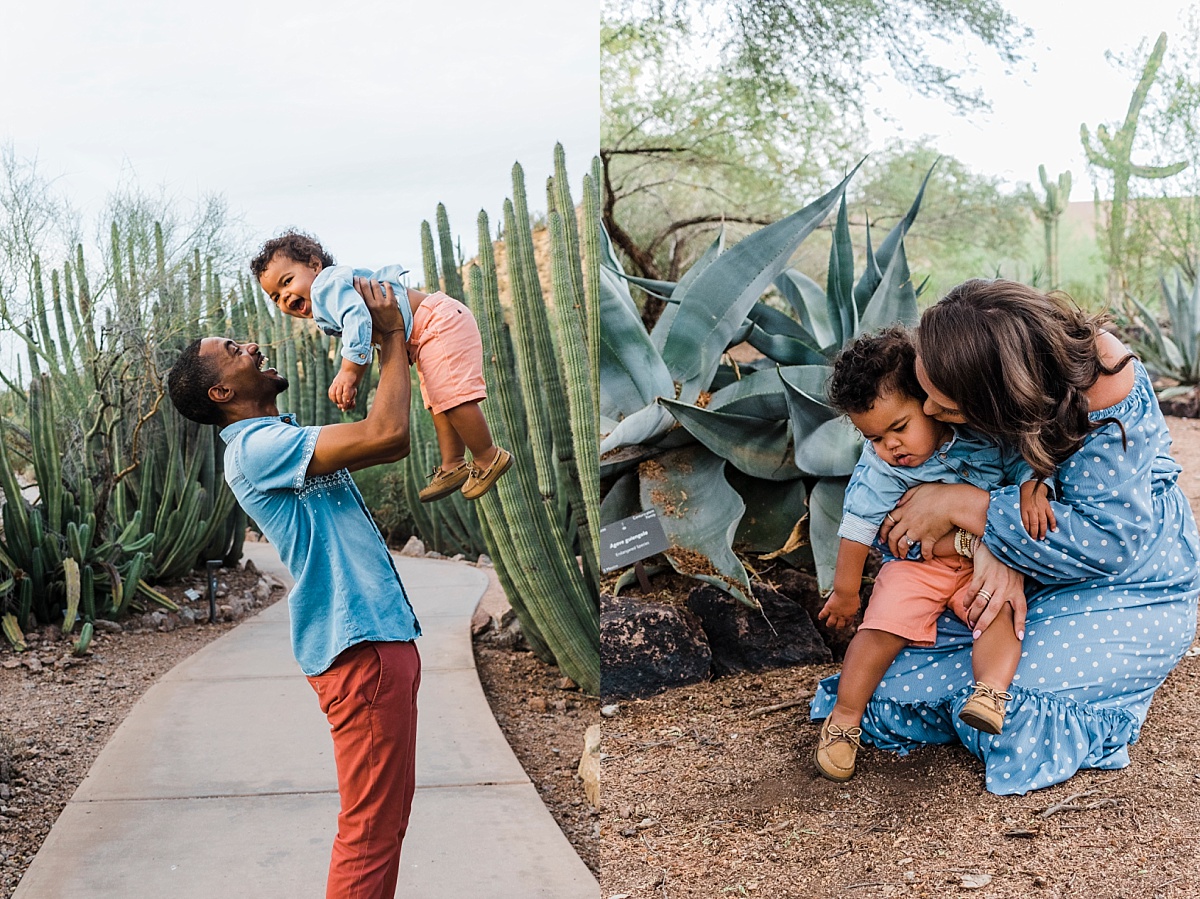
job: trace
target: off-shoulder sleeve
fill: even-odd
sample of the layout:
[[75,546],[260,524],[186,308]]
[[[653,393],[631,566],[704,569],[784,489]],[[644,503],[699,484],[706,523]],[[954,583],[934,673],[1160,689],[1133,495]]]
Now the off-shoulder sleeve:
[[1118,576],[1141,562],[1142,552],[1157,525],[1153,505],[1158,460],[1166,454],[1169,440],[1164,423],[1137,385],[1131,397],[1105,414],[1119,414],[1127,441],[1116,423],[1111,423],[1089,434],[1080,450],[1062,463],[1052,480],[1056,495],[1051,503],[1058,527],[1039,542],[1029,536],[1021,522],[1018,487],[1012,486],[992,491],[983,542],[997,557],[1015,569],[1043,583],[1070,583]]

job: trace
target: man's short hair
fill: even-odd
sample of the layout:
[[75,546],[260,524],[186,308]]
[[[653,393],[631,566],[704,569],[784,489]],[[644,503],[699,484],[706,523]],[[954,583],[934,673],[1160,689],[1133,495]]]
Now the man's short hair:
[[225,424],[225,416],[222,407],[212,400],[208,393],[210,387],[217,383],[219,376],[217,368],[200,355],[202,340],[198,339],[188,345],[181,353],[167,375],[168,391],[173,404],[182,415],[192,421],[203,424],[220,425]]

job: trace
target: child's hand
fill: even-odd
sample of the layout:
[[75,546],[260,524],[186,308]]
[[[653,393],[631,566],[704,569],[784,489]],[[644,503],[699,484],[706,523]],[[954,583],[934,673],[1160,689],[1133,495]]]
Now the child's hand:
[[835,588],[818,615],[818,620],[824,622],[831,628],[842,628],[852,625],[861,605],[858,594],[840,592]]
[[358,381],[350,372],[340,371],[335,377],[328,391],[328,397],[342,412],[354,408],[356,400]]
[[1049,498],[1049,489],[1045,483],[1031,480],[1022,484],[1020,488],[1020,505],[1022,521],[1029,535],[1038,541],[1044,539],[1048,530],[1056,530],[1056,520]]

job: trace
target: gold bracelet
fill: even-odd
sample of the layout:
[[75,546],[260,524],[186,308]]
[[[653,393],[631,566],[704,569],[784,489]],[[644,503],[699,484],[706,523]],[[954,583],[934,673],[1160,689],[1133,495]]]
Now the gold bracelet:
[[977,547],[979,538],[975,535],[967,531],[963,528],[959,528],[956,533],[955,538],[954,545],[956,553],[961,556],[968,559],[973,558],[975,548]]

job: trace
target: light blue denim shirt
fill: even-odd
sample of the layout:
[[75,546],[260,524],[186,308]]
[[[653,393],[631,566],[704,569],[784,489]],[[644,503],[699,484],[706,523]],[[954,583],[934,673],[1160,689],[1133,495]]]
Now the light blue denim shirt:
[[[967,483],[988,491],[1004,486],[1023,483],[1033,477],[1032,469],[1016,451],[966,428],[955,427],[952,437],[922,464],[911,468],[890,465],[879,458],[871,444],[866,442],[846,490],[839,536],[870,546],[876,543],[879,529],[885,518],[908,489],[922,483]],[[919,543],[909,550],[909,558],[920,558]],[[893,558],[885,548],[885,561]]]
[[406,342],[411,336],[413,322],[411,306],[407,298],[407,289],[403,277],[408,270],[399,265],[391,265],[375,271],[339,265],[323,268],[317,275],[310,288],[311,309],[314,320],[327,335],[342,338],[341,356],[363,366],[372,359],[372,320],[364,299],[353,287],[353,278],[357,276],[391,284],[404,322]]
[[303,672],[311,676],[324,672],[344,649],[363,641],[408,641],[420,636],[421,629],[386,546],[348,470],[316,477],[305,477],[320,428],[298,426],[293,415],[245,418],[220,431],[225,444],[225,477],[240,504],[279,553],[296,582],[288,598],[293,652]]

